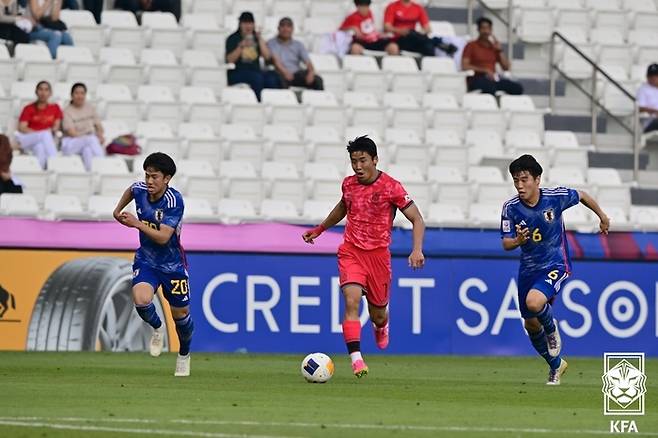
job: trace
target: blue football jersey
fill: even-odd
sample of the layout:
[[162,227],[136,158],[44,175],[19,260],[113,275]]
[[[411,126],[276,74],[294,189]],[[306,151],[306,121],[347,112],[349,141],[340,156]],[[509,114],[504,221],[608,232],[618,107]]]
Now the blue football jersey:
[[511,199],[504,204],[501,217],[501,233],[502,237],[516,238],[516,224],[529,230],[529,240],[521,248],[522,253],[519,273],[526,274],[538,273],[550,267],[562,267],[568,272],[572,271],[567,239],[562,216],[562,212],[580,202],[578,190],[561,187],[556,188],[541,188],[539,201],[533,208],[522,202],[518,196]]
[[140,247],[135,254],[135,264],[143,263],[163,272],[180,272],[186,270],[186,265],[184,253],[180,243],[180,237],[184,207],[182,195],[176,190],[168,187],[163,196],[155,202],[150,202],[146,184],[142,182],[135,182],[131,188],[136,207],[138,219],[152,228],[159,229],[161,224],[171,227],[175,230],[170,239],[165,245],[159,245],[140,231]]

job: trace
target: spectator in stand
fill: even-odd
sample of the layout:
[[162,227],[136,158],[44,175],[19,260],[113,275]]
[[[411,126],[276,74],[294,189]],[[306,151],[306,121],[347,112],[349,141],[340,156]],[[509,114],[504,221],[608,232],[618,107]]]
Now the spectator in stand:
[[492,33],[492,21],[482,16],[477,22],[479,35],[477,39],[468,43],[464,49],[462,56],[462,70],[474,70],[474,75],[467,78],[467,85],[468,91],[479,90],[483,93],[494,94],[499,91],[512,95],[518,95],[523,94],[523,88],[520,83],[501,77],[496,73],[496,63],[500,64],[503,70],[508,71],[511,67],[510,61],[503,52],[499,42]]
[[77,154],[81,155],[84,164],[87,171],[91,170],[92,161],[94,157],[104,156],[104,152],[102,146],[104,142],[102,125],[100,120],[93,105],[89,104],[86,100],[87,89],[85,85],[81,83],[77,83],[72,86],[70,104],[64,109],[63,116],[63,126],[64,136],[61,149],[64,155],[70,155]]
[[654,63],[647,68],[647,82],[641,85],[637,92],[636,97],[637,102],[640,112],[649,114],[650,118],[645,122],[644,131],[646,133],[654,131],[658,131],[658,64]]
[[94,16],[96,23],[101,24],[101,15],[103,8],[103,4],[104,0],[83,0],[83,8],[91,12]]
[[67,29],[65,24],[59,19],[61,8],[61,0],[29,0],[27,10],[27,16],[32,20],[33,28],[29,35],[32,42],[39,40],[46,43],[53,59],[56,59],[57,49],[60,45],[73,45],[73,40]]
[[130,11],[134,13],[139,21],[141,18],[141,12],[152,12],[154,11],[167,12],[172,13],[179,22],[181,15],[181,0],[116,0],[114,5],[115,9],[120,9]]
[[358,55],[363,54],[364,50],[386,51],[387,55],[399,55],[399,47],[391,38],[387,38],[377,31],[375,25],[372,12],[370,8],[371,0],[353,0],[357,10],[345,18],[340,27],[341,31],[348,31],[353,33],[353,40],[350,49],[350,54]]
[[10,171],[10,167],[13,156],[12,150],[9,139],[4,135],[0,133],[0,194],[5,193],[22,193],[22,186],[13,179]]
[[[434,56],[436,47],[451,56],[457,51],[457,47],[452,44],[444,43],[440,37],[434,37],[430,38],[431,29],[427,12],[423,6],[410,0],[398,0],[392,2],[386,7],[384,17],[384,31],[393,33],[393,39],[398,45],[400,50],[404,50],[419,53],[425,56]],[[421,25],[422,29],[419,33],[416,29],[417,24]]]
[[[279,21],[278,30],[278,35],[267,42],[268,47],[272,55],[272,61],[281,79],[283,87],[296,86],[319,90],[323,90],[323,81],[321,77],[315,74],[314,68],[307,51],[303,43],[292,38],[294,27],[292,19],[288,17],[284,17]],[[302,62],[306,68],[301,67]]]
[[280,88],[281,84],[276,72],[261,69],[261,58],[268,62],[271,58],[270,50],[259,32],[256,32],[254,17],[251,12],[243,12],[239,17],[239,29],[226,39],[226,62],[235,64],[235,68],[227,71],[228,85],[234,85],[240,83],[247,83],[253,90],[260,101],[262,88]]
[[0,39],[12,41],[14,44],[30,42],[29,32],[31,32],[33,26],[31,21],[19,15],[18,4],[16,0],[0,0]]
[[62,113],[60,107],[56,104],[48,103],[52,92],[50,83],[46,81],[40,81],[37,85],[36,90],[37,100],[29,104],[24,107],[19,118],[19,122],[18,131],[15,135],[17,140],[23,151],[32,152],[37,158],[42,168],[46,168],[48,158],[55,156],[57,153],[54,137],[55,133],[59,131],[62,118]]

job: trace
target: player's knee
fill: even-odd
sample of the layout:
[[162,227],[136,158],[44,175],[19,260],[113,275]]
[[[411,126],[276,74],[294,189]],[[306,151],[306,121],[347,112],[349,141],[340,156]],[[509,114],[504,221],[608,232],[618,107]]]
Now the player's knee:
[[540,312],[543,308],[547,300],[540,294],[529,294],[526,300],[526,305],[529,311],[536,313]]
[[147,297],[136,295],[135,295],[133,300],[135,305],[136,306],[141,307],[149,305],[152,301],[152,297]]
[[350,54],[355,55],[359,55],[363,54],[364,50],[364,47],[361,45],[357,43],[353,43],[350,49]]

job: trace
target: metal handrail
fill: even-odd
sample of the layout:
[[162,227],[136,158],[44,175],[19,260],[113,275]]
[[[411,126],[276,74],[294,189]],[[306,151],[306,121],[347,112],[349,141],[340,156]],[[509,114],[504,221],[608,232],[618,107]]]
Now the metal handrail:
[[493,15],[494,17],[505,25],[507,29],[507,57],[511,62],[513,55],[513,35],[514,37],[513,27],[511,23],[513,19],[513,0],[508,0],[507,12],[509,21],[496,11],[492,9],[482,0],[468,0],[467,16],[468,34],[472,34],[473,24],[473,13],[474,3],[476,2],[483,8]]
[[[639,108],[635,97],[631,94],[616,80],[611,77],[602,69],[588,56],[558,31],[554,31],[551,36],[550,44],[549,63],[549,107],[554,111],[555,103],[555,72],[559,73],[589,98],[591,103],[590,107],[592,122],[591,140],[592,144],[596,144],[597,124],[597,108],[602,109],[606,114],[614,119],[627,131],[633,136],[633,151],[634,157],[633,178],[637,183],[639,170],[639,151],[640,147],[639,134]],[[592,67],[591,86],[591,93],[586,91],[575,79],[569,77],[555,62],[555,43],[556,37],[573,50]],[[620,118],[612,113],[598,100],[596,90],[598,73],[604,77],[634,103],[633,122],[630,127]]]

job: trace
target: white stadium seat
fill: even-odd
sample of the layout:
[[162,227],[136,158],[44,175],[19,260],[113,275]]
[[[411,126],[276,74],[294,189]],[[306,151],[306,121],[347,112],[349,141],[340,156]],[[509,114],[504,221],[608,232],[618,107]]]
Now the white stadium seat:
[[34,197],[28,194],[23,194],[5,193],[0,195],[0,214],[9,216],[30,217],[36,217],[39,212],[39,207]]

